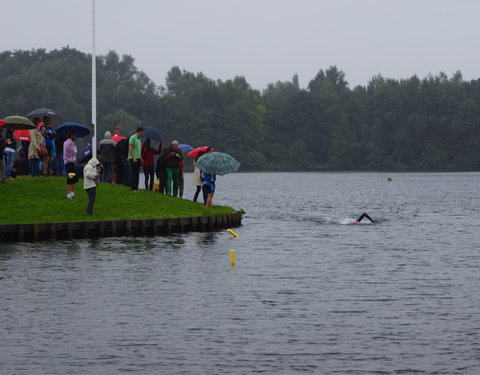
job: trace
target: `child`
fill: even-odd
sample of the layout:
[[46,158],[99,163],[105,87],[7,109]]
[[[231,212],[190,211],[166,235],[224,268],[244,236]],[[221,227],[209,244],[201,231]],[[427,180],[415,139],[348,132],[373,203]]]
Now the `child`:
[[93,215],[93,207],[95,203],[96,195],[96,186],[98,183],[100,175],[99,167],[100,163],[96,158],[92,158],[85,166],[83,171],[84,175],[84,188],[86,191],[89,198],[88,203],[86,209],[86,213],[89,215]]

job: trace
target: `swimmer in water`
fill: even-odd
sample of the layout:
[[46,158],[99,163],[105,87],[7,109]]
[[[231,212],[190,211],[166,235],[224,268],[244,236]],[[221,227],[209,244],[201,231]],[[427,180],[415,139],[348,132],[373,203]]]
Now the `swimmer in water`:
[[373,223],[376,221],[370,217],[367,213],[363,213],[358,219],[352,222],[352,224],[360,224],[360,223],[364,218],[368,218],[366,219],[371,220],[369,221]]

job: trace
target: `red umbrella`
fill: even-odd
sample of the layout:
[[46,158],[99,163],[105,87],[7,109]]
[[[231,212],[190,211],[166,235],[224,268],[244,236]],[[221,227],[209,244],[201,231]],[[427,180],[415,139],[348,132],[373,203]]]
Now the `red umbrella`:
[[5,122],[4,121],[0,119],[0,126],[4,126],[5,124]]
[[114,134],[110,139],[114,141],[116,143],[118,143],[120,140],[125,139],[127,138],[122,136],[121,136],[117,134]]
[[16,130],[15,132],[14,130],[13,136],[18,140],[22,141],[26,141],[30,142],[31,140],[29,130]]
[[205,153],[210,146],[203,146],[194,149],[187,154],[187,157],[197,157],[200,152],[201,152]]

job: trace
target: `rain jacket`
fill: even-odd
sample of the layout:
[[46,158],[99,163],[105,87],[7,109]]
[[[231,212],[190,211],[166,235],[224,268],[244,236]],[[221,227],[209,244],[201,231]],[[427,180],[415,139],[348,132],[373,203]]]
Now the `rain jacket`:
[[110,139],[111,135],[109,131],[105,131],[104,139],[99,143],[99,150],[100,158],[102,161],[102,163],[112,163],[115,161],[116,143],[112,140]]
[[99,173],[97,169],[100,163],[99,162],[96,158],[93,158],[85,165],[83,173],[84,175],[84,190],[89,189],[95,187],[96,187],[97,181],[96,183],[97,176]]
[[40,130],[36,129],[33,129],[29,131],[30,137],[31,139],[28,152],[28,159],[40,158],[38,153],[41,145],[44,145],[44,138]]
[[[179,148],[169,147],[164,150],[163,155],[167,167],[176,169],[181,167],[180,163],[184,160],[184,158],[182,152]],[[175,156],[170,154],[175,153]]]
[[146,167],[153,167],[155,166],[154,159],[154,155],[157,155],[162,154],[162,144],[160,144],[158,150],[156,150],[152,147],[148,147],[144,144],[142,147],[141,151],[141,155],[143,162],[143,166]]

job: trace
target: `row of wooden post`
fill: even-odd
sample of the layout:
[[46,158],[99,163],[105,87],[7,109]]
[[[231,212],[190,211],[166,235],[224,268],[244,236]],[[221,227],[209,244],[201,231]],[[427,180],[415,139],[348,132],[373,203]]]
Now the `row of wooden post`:
[[226,214],[196,217],[151,219],[76,222],[60,223],[11,224],[6,224],[0,225],[0,241],[4,242],[11,241],[32,241],[100,237],[107,237],[126,236],[169,235],[175,232],[183,233],[193,231],[210,232],[226,228],[241,226],[243,211]]

